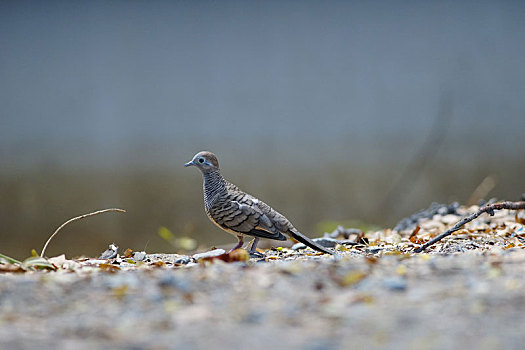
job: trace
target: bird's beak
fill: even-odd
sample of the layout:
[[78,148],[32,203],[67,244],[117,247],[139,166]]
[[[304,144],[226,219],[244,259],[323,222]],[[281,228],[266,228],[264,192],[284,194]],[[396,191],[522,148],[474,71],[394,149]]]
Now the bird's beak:
[[185,162],[184,167],[194,166],[195,164],[192,162],[194,161],[191,161],[186,163]]

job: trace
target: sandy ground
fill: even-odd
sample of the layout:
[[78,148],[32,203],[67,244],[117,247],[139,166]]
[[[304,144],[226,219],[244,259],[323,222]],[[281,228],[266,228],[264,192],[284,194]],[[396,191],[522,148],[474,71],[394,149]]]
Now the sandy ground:
[[525,253],[523,243],[524,225],[514,212],[504,211],[492,217],[487,216],[467,225],[464,230],[438,244],[423,254],[411,253],[418,242],[449,226],[462,215],[476,208],[463,208],[463,212],[434,214],[415,223],[420,226],[417,236],[410,239],[410,228],[405,232],[387,231],[366,233],[366,245],[345,244],[348,239],[341,230],[331,235],[340,239],[337,247],[339,258],[316,254],[306,249],[267,250],[265,259],[226,263],[217,259],[208,260],[172,255],[149,255],[140,263],[120,258],[105,261],[92,259],[75,261],[58,258],[51,260],[60,268],[55,272],[0,273],[0,349],[208,349],[268,349],[445,349],[470,347],[477,349],[522,349],[525,342]]

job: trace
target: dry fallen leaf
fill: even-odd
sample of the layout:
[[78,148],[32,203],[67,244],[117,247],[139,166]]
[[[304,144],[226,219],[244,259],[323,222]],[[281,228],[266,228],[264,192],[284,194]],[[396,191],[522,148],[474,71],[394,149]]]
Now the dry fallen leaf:
[[112,292],[113,290],[114,295],[117,299],[121,299],[125,297],[128,293],[129,288],[128,285],[124,284],[123,285],[113,288]]
[[515,221],[520,224],[525,225],[525,218],[519,217],[518,212],[516,212],[515,217]]
[[150,264],[151,266],[160,267],[165,267],[166,265],[166,263],[160,260],[153,262]]
[[212,262],[215,260],[220,260],[228,263],[235,262],[244,262],[249,261],[250,257],[249,253],[245,250],[241,248],[240,248],[228,253],[222,254],[217,256],[209,257],[199,260],[201,263]]
[[419,225],[417,226],[416,226],[409,237],[410,242],[415,243],[417,243],[417,234],[420,230],[421,229]]
[[120,269],[121,268],[115,265],[106,263],[101,263],[103,264],[99,264],[99,268],[104,271],[113,273],[119,271]]
[[372,256],[368,256],[365,258],[367,263],[372,264],[377,264],[378,262],[378,258]]
[[350,286],[355,284],[359,282],[364,279],[367,275],[365,272],[361,271],[352,271],[343,276],[339,282],[340,286]]
[[131,258],[133,255],[133,250],[129,248],[127,248],[124,253],[124,257],[127,258]]

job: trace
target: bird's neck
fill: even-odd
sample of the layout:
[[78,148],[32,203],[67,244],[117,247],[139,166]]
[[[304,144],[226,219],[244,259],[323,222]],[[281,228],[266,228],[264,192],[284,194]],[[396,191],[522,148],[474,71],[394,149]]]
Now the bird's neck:
[[203,181],[204,197],[205,207],[210,208],[213,204],[216,199],[218,194],[226,190],[226,180],[222,176],[218,170],[211,170],[209,171],[203,172]]

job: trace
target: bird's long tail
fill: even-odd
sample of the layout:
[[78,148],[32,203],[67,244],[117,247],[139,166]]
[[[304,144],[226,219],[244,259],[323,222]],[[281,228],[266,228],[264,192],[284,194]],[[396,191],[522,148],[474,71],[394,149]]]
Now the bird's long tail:
[[290,232],[291,237],[311,248],[318,251],[325,253],[325,254],[336,255],[335,252],[332,251],[322,246],[299,232],[290,230],[289,232]]

